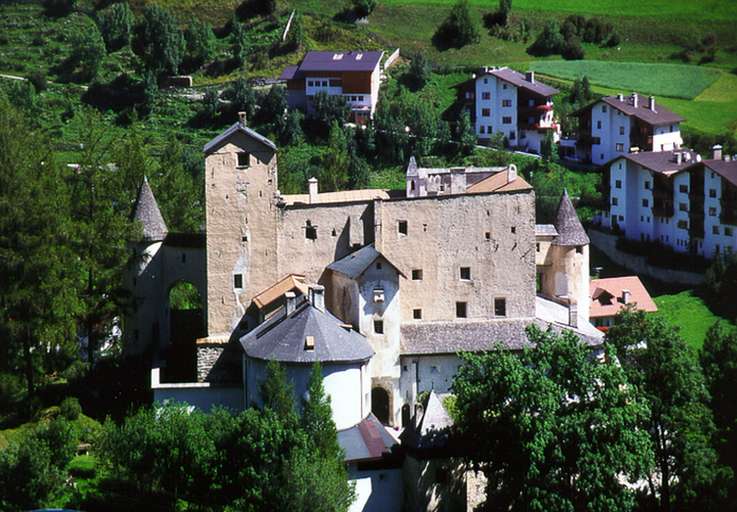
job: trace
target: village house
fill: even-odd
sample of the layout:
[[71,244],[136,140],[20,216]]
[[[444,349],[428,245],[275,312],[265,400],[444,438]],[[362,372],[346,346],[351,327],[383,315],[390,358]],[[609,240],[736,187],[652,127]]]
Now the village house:
[[683,149],[659,152],[636,152],[617,157],[607,164],[609,179],[609,206],[600,216],[601,224],[631,240],[657,243],[682,253],[689,253],[711,258],[718,254],[737,251],[737,160],[722,154],[722,146],[714,146],[712,159],[704,159],[693,150]]
[[614,317],[623,309],[629,306],[641,311],[650,312],[657,312],[657,307],[643,284],[637,276],[624,276],[610,278],[594,279],[590,280],[590,293],[591,297],[590,318],[593,325],[605,332],[614,322]]
[[507,146],[525,151],[540,154],[542,143],[548,135],[552,137],[552,142],[556,144],[561,133],[554,116],[553,97],[559,91],[536,80],[534,70],[524,74],[507,67],[484,67],[479,69],[463,87],[464,103],[469,107],[477,137],[482,144],[488,143],[496,133],[502,135]]
[[560,150],[563,157],[599,165],[603,165],[617,156],[626,154],[635,149],[642,152],[652,152],[669,151],[680,148],[683,143],[680,131],[680,123],[685,119],[657,103],[654,96],[646,97],[635,92],[630,95],[605,96],[572,114],[578,118],[578,133],[576,138],[561,139]]
[[286,81],[288,107],[311,111],[313,97],[320,92],[333,96],[343,96],[351,111],[351,121],[357,124],[364,124],[374,115],[378,101],[381,81],[381,63],[383,51],[309,51],[298,65],[286,66],[279,79]]
[[[155,401],[184,401],[206,410],[218,404],[236,410],[261,403],[260,386],[268,360],[284,364],[300,406],[312,364],[319,361],[349,473],[359,493],[353,510],[400,510],[404,494],[420,496],[407,487],[407,464],[429,465],[433,454],[419,453],[414,463],[404,458],[399,433],[414,424],[420,395],[448,393],[461,362],[459,352],[480,352],[496,347],[517,351],[530,346],[526,327],[573,331],[595,352],[602,343],[602,334],[589,321],[589,240],[566,193],[562,196],[554,224],[535,226],[534,191],[514,167],[424,168],[409,160],[405,190],[370,189],[320,193],[317,179],[309,179],[308,194],[284,195],[278,189],[277,149],[273,142],[245,126],[245,116],[205,146],[205,241],[188,251],[166,242],[171,238],[146,181],[134,215],[144,226],[144,238],[133,247],[139,256],[130,270],[128,283],[139,305],[126,320],[127,331],[139,333],[130,339],[129,351],[153,351],[157,358],[150,378]],[[188,325],[189,339],[178,325],[182,313],[171,308],[171,287],[183,279],[189,279],[202,296],[199,327]]]

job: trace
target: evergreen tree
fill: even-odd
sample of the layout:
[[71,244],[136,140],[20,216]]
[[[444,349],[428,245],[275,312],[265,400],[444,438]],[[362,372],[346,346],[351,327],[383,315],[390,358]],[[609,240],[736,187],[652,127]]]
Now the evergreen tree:
[[71,56],[67,63],[70,69],[76,69],[81,79],[87,81],[94,79],[97,75],[106,54],[105,44],[99,29],[94,23],[84,23],[73,33],[70,41],[73,51]]
[[377,4],[377,0],[352,0],[353,5],[353,9],[355,13],[359,18],[363,18],[369,16],[374,10]]
[[110,336],[114,320],[120,317],[130,298],[123,286],[122,275],[129,261],[128,243],[140,234],[129,218],[136,197],[131,192],[131,182],[126,182],[113,166],[113,150],[117,141],[97,112],[89,109],[75,117],[78,124],[75,128],[80,135],[81,145],[79,168],[70,176],[71,192],[72,218],[74,222],[74,247],[79,262],[74,266],[81,270],[81,296],[83,304],[80,318],[81,327],[87,337],[87,358],[92,363],[101,342]]
[[167,10],[153,3],[145,8],[137,24],[134,28],[133,50],[141,58],[146,69],[153,72],[158,76],[164,74],[176,74],[184,56],[186,47],[183,35],[174,16]]
[[38,382],[47,370],[61,370],[65,367],[54,368],[51,361],[44,361],[44,356],[65,357],[67,365],[76,356],[77,348],[75,316],[79,312],[78,287],[75,257],[71,250],[72,229],[69,210],[69,192],[64,181],[64,167],[57,165],[49,150],[51,146],[46,135],[34,133],[28,127],[25,116],[11,107],[0,91],[0,291],[0,342],[1,368],[24,376],[28,397],[33,397]]
[[263,400],[264,408],[269,409],[281,417],[286,418],[295,415],[293,390],[292,385],[288,382],[285,369],[279,362],[273,361],[269,361],[266,368],[267,372],[266,378],[262,384],[261,391],[261,395]]
[[560,53],[563,49],[565,43],[561,34],[560,29],[556,21],[551,20],[546,23],[543,29],[537,38],[527,50],[531,55],[544,56]]
[[186,63],[189,68],[193,70],[200,68],[205,63],[212,59],[215,49],[215,37],[211,27],[208,23],[201,21],[197,18],[193,17],[184,32],[184,37],[186,44]]
[[411,90],[416,91],[422,88],[429,81],[431,74],[431,67],[429,62],[426,58],[423,53],[417,53],[412,59],[406,75],[406,80]]
[[204,192],[201,184],[204,177],[204,161],[200,153],[183,144],[173,136],[167,144],[167,150],[159,157],[158,168],[153,177],[152,184],[157,201],[170,231],[175,232],[192,233],[202,231],[204,219]]
[[260,102],[260,108],[256,114],[255,119],[257,125],[270,125],[276,133],[280,132],[285,122],[287,109],[287,103],[285,89],[282,87],[274,85],[269,90],[262,98]]
[[253,120],[255,116],[257,99],[255,92],[246,79],[241,77],[236,80],[228,91],[228,95],[232,102],[232,107],[237,111],[241,111],[246,112],[247,119]]
[[232,41],[231,52],[233,61],[238,67],[242,67],[245,64],[246,60],[248,44],[248,36],[245,27],[235,18],[232,19],[232,31],[231,35]]
[[321,173],[320,180],[324,185],[326,191],[336,191],[345,189],[348,182],[348,170],[349,164],[348,143],[346,135],[342,127],[337,121],[333,121],[331,126],[326,150],[323,160],[323,170]]
[[478,42],[480,38],[479,33],[478,24],[471,16],[469,5],[467,0],[459,0],[452,8],[447,18],[441,24],[438,28],[434,37],[441,44],[456,48],[460,48],[469,44],[473,44]]
[[101,33],[105,41],[108,52],[112,52],[120,49],[126,46],[130,43],[132,29],[135,19],[132,11],[127,2],[117,2],[97,13],[97,22]]
[[304,138],[304,134],[302,128],[302,123],[304,116],[300,110],[293,109],[288,112],[285,122],[279,135],[280,144],[287,145],[296,144]]
[[534,348],[515,354],[501,347],[481,354],[467,354],[453,384],[459,433],[472,449],[468,451],[467,461],[481,469],[487,478],[485,510],[608,511],[629,511],[633,509],[634,495],[624,481],[635,482],[648,474],[652,464],[652,453],[647,433],[637,428],[648,412],[646,404],[627,383],[625,373],[608,352],[608,358],[601,363],[593,357],[588,347],[569,331],[559,336],[551,331],[544,332],[533,326],[527,331]]
[[647,316],[645,312],[628,309],[618,315],[614,324],[607,333],[606,343],[614,348],[631,385],[635,387],[648,402],[651,413],[641,422],[640,429],[650,434],[655,456],[656,472],[660,477],[648,479],[651,498],[660,510],[692,510],[713,507],[723,489],[719,484],[724,476],[724,468],[717,464],[717,455],[710,443],[714,430],[712,413],[706,405],[709,396],[702,372],[694,355],[675,329],[666,325],[661,319]]
[[468,155],[472,153],[477,142],[476,137],[468,110],[464,110],[461,115],[456,127],[456,139],[458,146],[459,152],[464,155]]
[[301,421],[301,425],[308,437],[312,439],[319,454],[324,457],[335,457],[341,455],[341,450],[337,442],[337,431],[332,416],[330,401],[330,397],[326,395],[323,385],[322,368],[320,363],[314,363],[308,384],[308,396],[304,404]]

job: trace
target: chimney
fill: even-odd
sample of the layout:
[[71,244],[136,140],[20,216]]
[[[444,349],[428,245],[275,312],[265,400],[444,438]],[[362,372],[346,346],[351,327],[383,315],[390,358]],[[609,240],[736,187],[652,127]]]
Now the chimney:
[[507,183],[511,183],[517,179],[517,168],[515,164],[510,164],[507,169]]
[[239,121],[239,125],[242,127],[246,127],[247,116],[245,111],[242,111],[238,112]]
[[653,112],[655,112],[655,97],[653,96],[649,96],[648,103],[648,108]]
[[324,292],[325,290],[324,286],[315,284],[309,286],[309,299],[313,307],[321,312],[325,312]]
[[632,93],[633,105],[636,109],[637,108],[639,103],[639,97],[637,93],[635,92]]
[[422,404],[418,402],[418,403],[415,404],[414,411],[414,425],[415,429],[419,429],[422,418],[424,414],[424,408]]
[[466,178],[466,169],[463,167],[453,167],[450,169],[451,177],[451,181],[450,194],[463,194],[466,190],[467,185]]
[[318,190],[318,180],[313,175],[308,181],[309,199],[309,203],[312,204],[317,202]]
[[626,289],[622,289],[622,295],[621,299],[624,305],[631,303],[630,302],[631,298],[631,294],[630,290]]
[[617,100],[621,102],[624,101],[623,93],[622,95],[621,93],[617,95]]
[[713,146],[712,151],[713,149],[713,159],[716,160],[721,160],[722,158],[722,146],[717,144]]
[[702,160],[702,158],[700,154],[696,154],[695,159],[696,162],[701,162]]
[[575,299],[569,299],[569,324],[571,327],[578,328],[578,312],[577,303]]
[[296,295],[293,291],[289,291],[285,293],[286,307],[286,315],[289,316],[295,311],[296,307]]
[[535,72],[533,71],[529,71],[525,73],[525,80],[533,84],[535,83]]
[[677,165],[681,165],[682,161],[682,156],[683,156],[681,152],[677,152],[674,154],[675,158],[675,162]]

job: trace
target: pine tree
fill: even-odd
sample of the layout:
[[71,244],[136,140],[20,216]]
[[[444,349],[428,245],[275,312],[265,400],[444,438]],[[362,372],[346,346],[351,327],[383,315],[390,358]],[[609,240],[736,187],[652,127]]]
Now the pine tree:
[[348,172],[349,162],[348,143],[347,138],[343,129],[337,121],[333,121],[330,130],[326,152],[323,158],[323,170],[320,181],[324,184],[326,191],[334,191],[343,190],[346,186],[348,182]]
[[245,64],[247,53],[247,33],[244,26],[234,17],[232,21],[232,44],[231,49],[233,62],[238,66],[241,67]]
[[301,423],[307,435],[312,439],[321,455],[327,457],[333,457],[340,454],[340,448],[337,442],[337,431],[332,416],[330,401],[330,397],[326,395],[323,385],[322,368],[319,362],[313,365],[308,386],[308,397],[303,407]]
[[78,310],[76,263],[70,246],[72,231],[69,210],[69,194],[64,179],[65,168],[56,164],[49,151],[50,145],[47,136],[30,131],[24,116],[14,109],[0,92],[0,291],[0,331],[5,359],[1,366],[24,376],[29,398],[34,394],[37,382],[44,371],[44,354],[75,357],[77,348],[75,316]]
[[269,361],[266,366],[267,374],[266,378],[261,387],[261,393],[264,407],[271,410],[281,417],[285,418],[295,414],[293,389],[291,384],[288,382],[286,372],[283,366],[278,361]]
[[154,72],[157,76],[163,74],[176,74],[184,56],[185,50],[185,43],[183,35],[174,16],[167,10],[157,5],[150,5],[145,8],[134,29],[133,50],[142,60],[147,69]]
[[457,124],[456,131],[456,138],[459,150],[462,154],[467,155],[471,154],[476,144],[476,137],[471,120],[469,112],[464,110]]

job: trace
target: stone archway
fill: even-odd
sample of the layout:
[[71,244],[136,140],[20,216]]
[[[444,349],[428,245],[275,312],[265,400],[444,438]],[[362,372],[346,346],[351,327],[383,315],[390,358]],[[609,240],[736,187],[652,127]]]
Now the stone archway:
[[170,286],[167,295],[167,308],[169,315],[169,337],[165,355],[167,363],[166,370],[166,379],[175,382],[186,382],[196,380],[196,339],[205,336],[202,295],[194,284],[188,281],[178,280]]
[[389,425],[391,421],[391,405],[390,394],[385,388],[378,386],[372,388],[371,394],[372,404],[372,412],[381,423],[385,425]]

